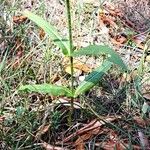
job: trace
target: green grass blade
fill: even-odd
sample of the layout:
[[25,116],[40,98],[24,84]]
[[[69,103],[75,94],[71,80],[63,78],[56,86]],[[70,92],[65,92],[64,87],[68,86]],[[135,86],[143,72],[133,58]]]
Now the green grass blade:
[[97,56],[100,55],[108,55],[107,61],[108,59],[109,61],[114,63],[115,64],[119,65],[124,71],[127,71],[128,69],[126,65],[124,63],[120,57],[114,50],[107,46],[101,45],[90,45],[90,46],[82,48],[79,50],[74,52],[73,55],[73,56],[78,57],[76,56],[89,55]]
[[98,83],[102,78],[105,73],[111,68],[112,64],[112,62],[106,61],[104,61],[101,66],[97,68],[88,75],[82,83],[81,81],[81,83],[77,88],[74,94],[74,97],[76,97],[81,94],[82,94],[90,89]]
[[62,39],[61,37],[54,26],[51,25],[46,21],[39,16],[34,14],[35,13],[30,12],[26,10],[26,11],[23,12],[23,15],[27,17],[34,22],[46,32],[44,33],[47,33],[50,37],[53,42],[61,49],[64,55],[70,55],[70,52],[69,43],[67,39]]
[[63,96],[72,97],[72,93],[71,90],[70,90],[67,88],[62,86],[58,86],[49,84],[44,83],[46,84],[42,84],[28,85],[23,85],[19,87],[18,91],[34,92],[44,94],[48,94],[54,96]]

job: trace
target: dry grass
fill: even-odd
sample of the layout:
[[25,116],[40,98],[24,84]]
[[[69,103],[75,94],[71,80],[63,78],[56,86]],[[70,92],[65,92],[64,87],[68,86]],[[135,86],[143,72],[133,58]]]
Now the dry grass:
[[[51,96],[34,93],[24,94],[26,93],[20,94],[16,91],[21,84],[32,83],[41,83],[45,82],[50,83],[53,79],[58,80],[56,84],[66,84],[70,77],[71,76],[64,71],[64,67],[62,63],[64,60],[57,47],[54,46],[46,35],[41,41],[39,34],[40,29],[30,21],[26,20],[25,22],[18,24],[14,23],[12,19],[15,16],[20,15],[19,11],[26,9],[29,9],[42,16],[58,28],[60,33],[65,37],[67,33],[67,29],[65,15],[65,6],[63,1],[46,0],[42,1],[38,0],[37,1],[33,0],[26,1],[22,0],[18,1],[9,1],[5,0],[0,5],[0,15],[2,20],[0,23],[0,53],[1,65],[4,60],[4,63],[0,72],[0,149],[5,150],[18,149],[43,149],[40,143],[46,142],[55,145],[59,141],[61,146],[64,134],[66,137],[82,127],[93,119],[99,116],[119,115],[123,118],[115,123],[115,127],[110,125],[104,126],[104,128],[110,128],[114,130],[120,138],[128,138],[131,144],[139,144],[140,142],[136,132],[140,129],[149,138],[150,136],[149,125],[140,126],[134,119],[135,116],[142,116],[148,120],[148,113],[144,114],[141,111],[145,99],[141,93],[140,89],[142,76],[126,81],[118,69],[115,66],[94,89],[75,100],[81,105],[82,109],[76,109],[73,115],[75,121],[72,128],[67,125],[67,117],[70,108],[61,104],[54,104],[56,98]],[[74,3],[72,9],[73,19],[73,38],[75,46],[78,47],[86,46],[90,44],[98,44],[102,42],[108,44],[105,37],[100,32],[99,21],[96,15],[98,7],[90,4],[80,5]],[[122,9],[125,16],[133,17],[128,19],[138,25],[135,27],[140,28],[142,33],[149,29],[148,28],[147,20],[149,13],[149,4],[144,1],[137,1],[137,3],[121,3],[118,7],[129,6]],[[107,134],[102,135],[100,134],[86,141],[86,147],[90,150],[97,148],[96,143],[103,143],[108,136]],[[93,63],[99,64],[99,58],[83,58],[81,59],[92,67]],[[72,148],[72,145],[66,144],[64,147]],[[145,20],[139,12],[144,12]],[[49,127],[45,133],[43,127]],[[135,12],[134,16],[129,15],[134,11]],[[120,56],[123,50],[124,49],[120,49]],[[126,57],[122,54],[122,58],[126,59]],[[20,51],[22,55],[17,56]],[[19,60],[17,65],[15,59]],[[82,77],[86,74],[82,72]],[[131,132],[127,132],[129,128]],[[43,131],[44,133],[40,133],[39,131]],[[7,51],[6,58],[4,57]],[[129,51],[134,55],[133,52]]]
[[150,22],[150,4],[148,0],[129,0],[123,1],[125,0],[121,0],[117,2],[113,2],[117,5],[118,10],[119,8],[123,14],[123,15],[125,19],[131,21],[134,26],[133,30],[134,29],[139,32],[145,32],[149,30]]

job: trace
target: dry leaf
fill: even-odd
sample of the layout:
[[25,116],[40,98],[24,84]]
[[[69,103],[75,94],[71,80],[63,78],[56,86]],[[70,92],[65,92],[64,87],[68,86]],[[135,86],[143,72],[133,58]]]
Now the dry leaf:
[[[82,71],[86,73],[92,72],[91,71],[92,69],[86,64],[77,59],[74,59],[74,63],[73,61],[74,67],[74,76],[78,76],[81,75]],[[65,71],[70,74],[71,74],[70,64],[69,59],[65,57],[63,61],[63,63],[65,67]]]
[[116,36],[111,38],[111,41],[114,45],[119,47],[126,43],[128,39],[124,36],[122,35],[118,35]]
[[91,71],[91,69],[89,68],[90,67],[85,64],[80,62],[76,62],[75,64],[74,62],[74,68],[81,70],[86,73],[92,72]]
[[125,146],[122,144],[118,142],[117,144],[117,142],[109,141],[108,142],[104,142],[101,144],[101,148],[103,148],[105,150],[115,150],[113,149],[118,150],[125,150]]
[[39,32],[39,36],[42,41],[45,36],[45,33],[43,29],[40,29]]
[[120,48],[119,47],[123,45],[121,43],[116,41],[117,40],[113,38],[109,39],[111,40],[111,44],[112,42],[116,47]]
[[125,36],[121,35],[117,35],[115,38],[116,42],[119,42],[117,43],[123,44],[127,42],[127,38]]
[[67,142],[73,138],[77,136],[82,136],[80,135],[86,134],[91,132],[93,136],[94,135],[97,134],[100,130],[102,125],[104,125],[106,123],[111,122],[115,120],[120,118],[120,116],[113,117],[109,116],[108,117],[104,117],[103,120],[105,121],[100,120],[100,121],[96,119],[92,120],[89,124],[87,124],[83,127],[74,133],[67,137],[62,141]]
[[46,149],[44,150],[66,150],[68,149],[64,149],[64,148],[51,145],[45,142],[40,145],[44,148]]
[[[118,143],[120,142],[116,143],[112,142],[113,141],[110,141],[106,142],[102,142],[104,143],[100,144],[101,148],[103,148],[105,150],[115,150],[113,149],[118,150],[126,150],[127,148],[128,146],[129,148],[129,144],[127,144],[122,142]],[[141,148],[140,147],[136,145],[132,145],[133,150],[141,150]]]
[[25,16],[13,16],[13,22],[17,23],[21,23],[25,21],[26,21],[27,17]]
[[[75,68],[72,70],[74,71],[74,75],[72,76],[76,77],[80,76],[82,74],[82,70]],[[71,74],[71,70],[70,66],[67,66],[65,69],[65,71],[66,73]]]
[[[82,71],[86,73],[92,72],[91,71],[91,69],[85,64],[81,62],[75,62],[74,65],[74,72],[79,74],[79,76],[82,72]],[[65,71],[70,74],[71,74],[70,65],[68,65],[67,67],[66,65]]]
[[[128,149],[130,145],[127,143],[127,140],[120,140],[117,134],[117,133],[112,130],[110,130],[109,133],[109,140],[105,142],[102,142],[101,144],[101,148],[103,148],[105,150],[115,150],[113,149],[118,150],[125,150],[128,146]],[[132,145],[133,149],[136,150],[140,150],[140,147],[135,145]]]
[[97,127],[96,129],[88,131],[89,132],[82,134],[84,135],[79,136],[77,140],[76,140],[74,144],[76,148],[78,148],[82,146],[82,149],[84,149],[84,145],[86,145],[84,143],[88,140],[90,140],[94,135],[98,135],[103,133],[106,131],[104,130],[100,131],[99,127],[98,129]]
[[100,27],[101,25],[104,26],[105,25],[107,27],[112,27],[116,29],[118,28],[117,24],[115,23],[115,19],[109,17],[104,14],[100,14],[99,19],[100,23]]
[[146,126],[149,125],[150,121],[150,119],[144,119],[140,116],[137,116],[133,117],[133,119],[138,125],[144,127],[142,126]]
[[123,145],[118,137],[117,133],[114,131],[110,129],[108,133],[109,135],[109,140],[105,142],[102,142],[101,148],[103,148],[105,150],[115,150],[113,149],[120,150],[124,150],[125,147]]
[[58,73],[56,73],[52,76],[51,81],[51,83],[54,83],[60,80],[60,77]]
[[83,137],[79,137],[76,141],[75,144],[76,150],[84,150],[85,149],[84,146],[85,148],[85,144],[83,138]]

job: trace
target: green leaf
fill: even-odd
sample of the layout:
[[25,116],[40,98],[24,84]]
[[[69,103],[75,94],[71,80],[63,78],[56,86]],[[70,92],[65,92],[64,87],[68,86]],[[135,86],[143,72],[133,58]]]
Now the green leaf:
[[106,61],[104,61],[101,66],[97,68],[88,75],[85,79],[77,88],[74,94],[74,97],[76,97],[81,94],[82,94],[90,89],[98,83],[102,78],[105,73],[111,68],[112,64],[112,62]]
[[55,27],[51,25],[46,21],[39,16],[38,16],[33,13],[26,10],[26,11],[23,12],[23,15],[27,17],[34,22],[46,32],[57,46],[61,49],[64,55],[70,55],[70,52],[69,43],[67,39],[62,39],[60,35],[58,33]]
[[27,85],[23,85],[19,87],[18,91],[34,92],[40,93],[43,94],[48,94],[54,96],[63,96],[72,97],[72,93],[71,90],[70,90],[67,88],[62,86],[58,86],[44,83],[44,84]]
[[74,50],[73,56],[77,57],[78,56],[87,55],[91,55],[96,56],[106,54],[104,55],[108,55],[107,61],[108,59],[109,61],[114,63],[115,64],[119,65],[124,71],[127,71],[128,70],[126,65],[124,63],[120,57],[114,50],[107,46],[101,45],[90,45],[90,46],[79,49],[81,50],[75,51]]

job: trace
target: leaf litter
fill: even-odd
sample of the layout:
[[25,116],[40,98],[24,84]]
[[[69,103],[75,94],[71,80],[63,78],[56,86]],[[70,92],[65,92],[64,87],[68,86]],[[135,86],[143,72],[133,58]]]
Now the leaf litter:
[[[124,141],[127,139],[120,139],[119,133],[115,132],[107,127],[106,122],[112,122],[120,119],[122,117],[111,117],[109,116],[104,118],[105,122],[95,119],[91,121],[90,118],[87,119],[82,128],[78,127],[75,132],[69,133],[68,132],[69,136],[65,135],[60,143],[57,139],[58,146],[53,146],[56,144],[51,144],[46,140],[42,143],[42,147],[48,150],[63,150],[68,148],[64,148],[67,144],[65,143],[71,143],[74,148],[79,149],[84,149],[88,142],[95,137],[104,134],[108,134],[108,139],[100,142],[96,141],[94,146],[106,149],[115,149],[119,150],[126,149],[130,145],[129,141]],[[100,24],[103,28],[103,32],[107,33],[110,37],[111,41],[117,52],[120,51],[120,48],[125,48],[129,46],[127,44],[129,40],[133,41],[136,45],[136,50],[139,54],[144,49],[144,45],[148,35],[145,34],[144,28],[142,28],[142,34],[137,27],[133,28],[133,21],[131,18],[130,20],[123,16],[123,11],[122,13],[118,7],[117,9],[110,3],[104,3],[103,10],[100,10],[99,18]],[[75,68],[80,70],[79,74],[89,73],[93,68],[86,64],[76,60]],[[45,136],[50,129],[50,125],[46,125],[36,130],[35,136],[43,138],[43,134]],[[148,146],[149,140],[140,129],[136,133],[139,137],[142,146]],[[146,128],[149,124],[149,120],[145,120],[141,117],[135,116],[133,119],[138,125]],[[24,50],[24,45],[18,40],[16,40],[15,48],[21,49],[16,56],[18,60],[23,54],[22,47]],[[26,21],[26,17],[22,16],[14,16],[12,21],[16,24],[20,24]],[[60,99],[52,106],[57,107],[60,105],[64,105],[66,110],[66,108],[68,101],[67,99]],[[139,34],[131,34],[125,31],[124,28],[127,28],[135,30]],[[45,34],[43,30],[39,30],[39,37],[41,41],[45,38]],[[74,103],[74,108],[79,110],[82,109],[80,101]],[[53,82],[61,80],[61,76],[57,75],[53,78]],[[88,44],[86,43],[90,42],[85,40],[82,45],[80,41],[79,45],[84,47],[84,44]],[[3,122],[9,118],[0,117],[0,121]],[[119,19],[123,25],[123,27],[120,27],[117,22]],[[140,149],[140,147],[133,144],[133,149]],[[56,25],[59,22],[57,17],[51,17],[58,21],[55,21]],[[149,98],[146,94],[148,90],[144,91],[144,97]],[[62,16],[61,20],[63,20],[61,25],[65,26],[65,23]],[[64,146],[60,146],[63,140]],[[135,77],[130,77],[133,78],[128,80],[131,81]],[[133,49],[131,45],[131,54]],[[65,69],[67,73],[71,72]],[[82,32],[85,32],[87,36],[86,30]],[[63,129],[67,132],[66,128]],[[126,78],[125,80],[122,82],[126,82]],[[98,28],[100,28],[99,25],[98,23]],[[14,65],[16,69],[17,66]],[[60,132],[63,133],[61,129]],[[78,41],[74,42],[78,43]],[[125,51],[127,53],[126,48]],[[135,67],[135,63],[133,66]],[[59,9],[59,7],[56,8]],[[43,99],[46,100],[46,98]],[[56,2],[51,2],[54,3]],[[116,33],[117,30],[117,35]]]

